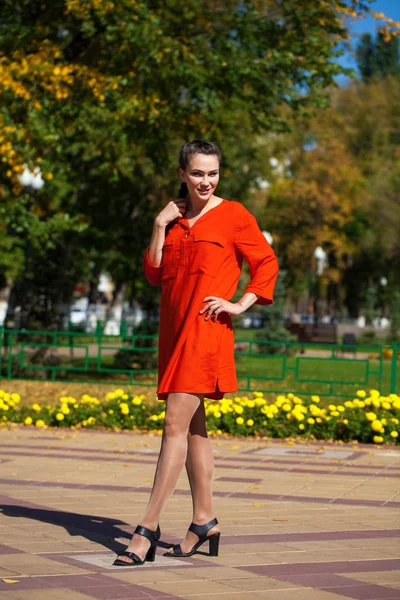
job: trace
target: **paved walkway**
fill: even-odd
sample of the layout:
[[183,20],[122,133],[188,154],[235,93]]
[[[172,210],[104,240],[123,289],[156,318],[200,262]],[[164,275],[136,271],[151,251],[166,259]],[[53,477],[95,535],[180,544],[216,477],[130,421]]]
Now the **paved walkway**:
[[[209,557],[205,551],[185,560],[163,557],[161,546],[155,562],[142,567],[112,567],[113,555],[126,544],[145,507],[161,438],[127,433],[48,431],[27,428],[1,430],[0,515],[0,600],[130,600],[139,599],[242,600],[267,598],[273,600],[400,599],[400,493],[399,488],[400,448],[371,448],[365,446],[235,440],[214,440],[217,469],[215,479],[216,512],[223,530],[219,557]],[[184,534],[191,518],[191,505],[186,476],[182,476],[177,491],[170,501],[161,520],[162,540],[175,541]]]

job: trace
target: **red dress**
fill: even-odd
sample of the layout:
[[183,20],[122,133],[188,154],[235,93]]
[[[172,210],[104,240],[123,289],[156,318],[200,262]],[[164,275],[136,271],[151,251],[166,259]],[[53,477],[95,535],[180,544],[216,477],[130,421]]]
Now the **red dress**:
[[206,212],[190,227],[187,218],[178,219],[168,231],[163,248],[162,264],[158,267],[150,266],[147,247],[144,260],[144,274],[152,285],[162,284],[158,362],[158,398],[165,400],[170,392],[201,393],[212,399],[222,399],[224,393],[238,391],[234,358],[234,339],[231,317],[226,313],[221,313],[216,321],[205,319],[206,313],[199,314],[206,296],[216,296],[229,300],[234,296],[239,279],[243,258],[250,264],[251,279],[245,291],[259,295],[257,304],[272,304],[273,292],[278,272],[278,263],[273,250],[264,237],[253,215],[239,202],[223,200],[220,204]]

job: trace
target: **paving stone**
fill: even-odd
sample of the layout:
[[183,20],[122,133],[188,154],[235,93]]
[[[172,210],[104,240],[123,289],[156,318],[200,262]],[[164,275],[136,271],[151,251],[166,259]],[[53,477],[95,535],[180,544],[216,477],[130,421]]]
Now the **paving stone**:
[[[38,431],[32,428],[2,430],[4,453],[0,483],[0,600],[141,600],[145,599],[236,600],[333,600],[353,598],[357,600],[400,599],[400,541],[398,479],[400,472],[400,451],[351,444],[299,443],[288,445],[285,441],[213,440],[216,463],[215,486],[215,508],[222,530],[220,557],[208,557],[208,544],[188,560],[162,557],[163,547],[159,548],[155,562],[138,567],[114,567],[112,563],[117,552],[125,548],[146,506],[156,463],[161,437],[129,433]],[[191,519],[191,498],[185,473],[161,518],[162,540],[176,543],[184,536]],[[7,578],[18,582],[14,584],[4,583]]]

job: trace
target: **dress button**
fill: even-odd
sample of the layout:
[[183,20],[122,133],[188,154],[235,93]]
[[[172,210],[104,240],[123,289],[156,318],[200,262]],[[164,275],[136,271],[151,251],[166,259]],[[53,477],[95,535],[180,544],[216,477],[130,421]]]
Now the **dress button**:
[[188,238],[189,236],[189,231],[186,231],[185,236],[185,238]]

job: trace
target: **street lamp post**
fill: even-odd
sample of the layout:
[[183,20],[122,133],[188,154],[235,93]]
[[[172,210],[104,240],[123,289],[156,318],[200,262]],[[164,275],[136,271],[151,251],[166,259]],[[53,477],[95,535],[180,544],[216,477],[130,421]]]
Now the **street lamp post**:
[[[35,199],[36,192],[44,186],[44,181],[39,167],[38,166],[33,173],[25,163],[23,171],[18,177],[19,181],[30,194],[31,200]],[[30,236],[26,235],[25,248],[25,268],[24,279],[25,281],[24,286],[27,292],[29,283],[29,269],[30,247],[31,249],[29,237]],[[25,298],[28,294],[23,294]]]
[[380,279],[380,284],[382,288],[382,318],[386,317],[385,316],[385,295],[386,287],[388,283],[388,281],[386,277],[382,276]]
[[321,246],[316,247],[314,252],[314,256],[316,260],[316,283],[315,292],[314,315],[314,326],[317,330],[320,319],[321,313],[320,285],[321,283],[321,276],[326,265],[326,261],[327,255]]

